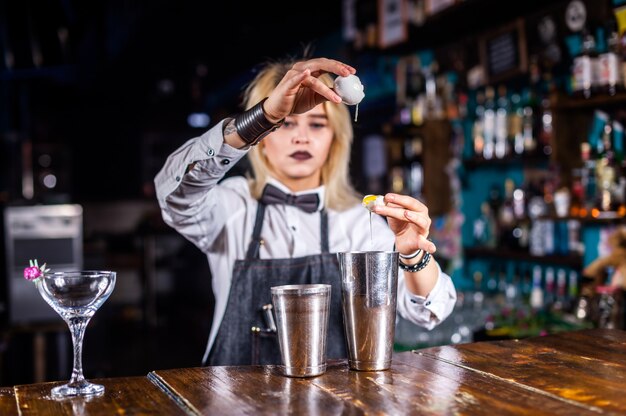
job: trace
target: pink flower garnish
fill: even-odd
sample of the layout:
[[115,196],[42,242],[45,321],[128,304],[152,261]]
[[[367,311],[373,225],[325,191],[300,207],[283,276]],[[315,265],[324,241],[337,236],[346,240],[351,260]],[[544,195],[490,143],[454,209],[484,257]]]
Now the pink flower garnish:
[[24,269],[24,278],[31,281],[35,281],[49,271],[46,267],[45,263],[40,267],[37,260],[29,260],[30,266]]
[[30,267],[26,267],[24,270],[24,278],[28,280],[34,280],[38,278],[42,275],[41,271],[38,266],[34,266]]

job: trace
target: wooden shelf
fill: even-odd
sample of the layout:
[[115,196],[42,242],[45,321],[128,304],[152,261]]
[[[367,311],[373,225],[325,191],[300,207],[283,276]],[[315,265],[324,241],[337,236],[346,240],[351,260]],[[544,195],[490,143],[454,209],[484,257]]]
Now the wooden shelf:
[[437,13],[427,17],[423,24],[419,26],[410,25],[408,40],[398,45],[383,50],[384,53],[399,54],[411,53],[420,48],[432,48],[456,42],[460,39],[469,39],[479,34],[510,22],[521,16],[531,15],[536,13],[550,11],[567,3],[568,0],[528,0],[515,2],[496,0],[464,0]]
[[559,255],[535,256],[521,250],[501,249],[495,249],[479,247],[464,247],[464,256],[466,259],[487,258],[491,258],[503,260],[510,260],[559,265],[579,269],[583,267],[583,258],[579,255]]
[[383,133],[388,136],[393,137],[409,137],[418,135],[423,136],[425,130],[434,126],[448,126],[451,121],[441,118],[443,119],[426,119],[423,124],[419,125],[409,124],[397,124],[387,123],[383,128]]
[[525,165],[540,166],[549,162],[549,156],[538,155],[536,156],[509,156],[499,159],[485,159],[481,157],[475,157],[464,159],[462,164],[468,169],[474,169],[482,167],[507,167],[512,164],[517,165]]
[[599,225],[622,224],[626,224],[626,218],[617,216],[618,215],[607,217],[602,218],[586,217],[582,217],[568,216],[562,217],[554,215],[544,216],[537,218],[537,220],[567,221],[574,220],[587,225]]
[[558,96],[552,100],[551,109],[558,111],[591,110],[597,108],[604,108],[620,106],[626,104],[626,92],[620,92],[612,96],[604,94],[592,95],[589,99],[564,96]]

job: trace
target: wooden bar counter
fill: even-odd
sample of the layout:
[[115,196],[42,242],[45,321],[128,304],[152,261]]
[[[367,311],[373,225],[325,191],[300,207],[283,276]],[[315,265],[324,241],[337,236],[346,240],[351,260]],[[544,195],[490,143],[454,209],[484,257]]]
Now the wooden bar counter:
[[304,415],[366,414],[387,415],[577,415],[626,415],[626,331],[593,329],[518,340],[480,342],[431,348],[395,354],[391,370],[375,372],[350,371],[346,360],[330,361],[325,375],[306,379],[284,377],[277,366],[242,366],[189,368],[151,371],[146,377],[115,378],[94,380],[107,386],[104,396],[89,399],[54,400],[49,395],[50,388],[60,383],[46,383],[0,388],[0,415],[6,415],[161,415],[221,415],[234,414],[257,415],[291,414]]

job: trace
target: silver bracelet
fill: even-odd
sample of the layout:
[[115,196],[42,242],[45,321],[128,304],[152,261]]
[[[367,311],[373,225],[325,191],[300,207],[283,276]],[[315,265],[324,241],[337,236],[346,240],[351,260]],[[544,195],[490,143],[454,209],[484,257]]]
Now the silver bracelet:
[[399,257],[406,260],[412,259],[418,256],[422,251],[422,249],[419,249],[413,253],[409,255],[404,255],[401,253],[399,253]]

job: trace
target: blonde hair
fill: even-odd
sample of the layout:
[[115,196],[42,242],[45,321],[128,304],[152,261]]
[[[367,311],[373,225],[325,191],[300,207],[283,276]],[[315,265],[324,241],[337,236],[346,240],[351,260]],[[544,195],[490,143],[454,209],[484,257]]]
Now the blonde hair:
[[[325,197],[324,206],[333,209],[341,211],[349,208],[359,202],[359,198],[350,181],[349,172],[350,155],[353,138],[353,131],[350,113],[346,105],[327,101],[323,103],[330,127],[334,133],[327,161],[322,168],[321,179],[322,185],[325,185]],[[292,60],[267,62],[245,89],[243,103],[246,110],[250,108],[269,95],[296,61]],[[252,147],[248,154],[253,172],[253,177],[249,178],[250,190],[253,197],[259,199],[270,175],[269,161],[262,151],[262,145]],[[323,74],[318,78],[329,86],[333,86],[333,78],[328,74]]]

